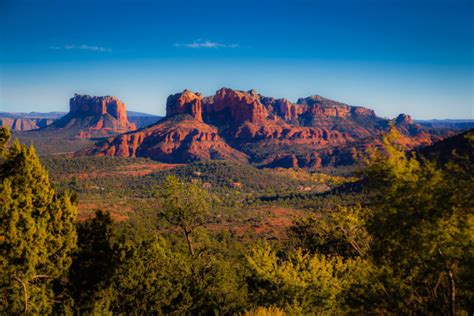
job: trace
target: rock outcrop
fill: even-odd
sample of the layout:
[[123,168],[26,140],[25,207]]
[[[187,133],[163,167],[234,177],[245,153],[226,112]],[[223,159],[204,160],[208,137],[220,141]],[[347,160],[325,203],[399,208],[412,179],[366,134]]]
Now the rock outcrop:
[[129,157],[148,157],[160,161],[171,163],[177,163],[190,162],[205,159],[215,159],[247,161],[247,156],[229,146],[218,134],[217,128],[204,123],[188,114],[184,114],[177,118],[172,117],[161,121],[155,125],[138,131],[117,136],[99,144],[95,148],[84,151],[88,154]]
[[318,95],[308,97],[298,99],[296,105],[299,106],[298,115],[309,116],[314,119],[321,119],[340,118],[352,119],[365,117],[370,119],[376,117],[374,110],[359,106],[352,106],[325,98]]
[[277,99],[269,97],[261,97],[261,101],[272,115],[271,117],[274,119],[278,117],[282,119],[287,122],[296,123],[298,122],[298,118],[303,112],[303,107],[297,104],[292,103],[288,100],[283,98],[281,99]]
[[167,116],[170,116],[178,114],[188,114],[190,115],[199,121],[202,121],[202,102],[203,96],[199,93],[195,93],[185,89],[182,93],[178,93],[173,95],[170,95],[167,100],[166,109]]
[[253,90],[246,92],[225,88],[221,88],[213,97],[205,100],[207,101],[204,105],[204,110],[207,120],[225,122],[229,122],[234,125],[237,125],[247,121],[254,123],[263,123],[268,116],[268,112],[264,105],[260,101],[259,95]]
[[409,115],[405,114],[401,113],[403,114],[399,114],[397,118],[395,120],[395,124],[399,126],[403,125],[407,126],[415,124],[414,123],[412,119]]
[[76,95],[70,101],[70,110],[68,114],[53,123],[49,128],[67,129],[75,133],[78,137],[83,138],[114,135],[130,131],[136,130],[136,126],[128,121],[125,104],[120,100],[113,96],[107,96],[101,97],[85,95]]
[[204,97],[200,94],[188,90],[169,96],[167,102],[167,118],[145,129],[111,138],[88,151],[89,154],[134,157],[146,157],[165,162],[181,163],[204,159],[230,159],[250,162],[259,166],[276,167],[280,166],[291,167],[319,168],[330,165],[342,165],[354,163],[369,147],[378,145],[384,132],[395,126],[402,134],[402,144],[409,148],[422,144],[429,144],[433,139],[433,135],[417,125],[407,116],[400,116],[393,121],[377,117],[373,110],[364,107],[352,106],[327,99],[317,95],[299,99],[295,104],[285,99],[277,99],[260,95],[255,90],[243,91],[222,88],[212,96]]

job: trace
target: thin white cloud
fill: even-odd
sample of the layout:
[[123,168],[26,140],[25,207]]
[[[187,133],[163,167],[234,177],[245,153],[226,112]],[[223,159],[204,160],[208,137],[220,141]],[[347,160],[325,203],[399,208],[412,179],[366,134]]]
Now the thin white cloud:
[[54,50],[81,50],[85,51],[102,52],[109,52],[113,51],[109,48],[99,46],[83,44],[81,45],[72,45],[54,46],[50,46],[49,49]]
[[200,40],[195,40],[194,42],[182,44],[183,43],[176,43],[175,42],[174,47],[181,47],[197,49],[202,48],[214,48],[212,49],[221,48],[237,48],[240,46],[237,44],[226,44],[215,42],[210,41],[208,40],[204,41]]

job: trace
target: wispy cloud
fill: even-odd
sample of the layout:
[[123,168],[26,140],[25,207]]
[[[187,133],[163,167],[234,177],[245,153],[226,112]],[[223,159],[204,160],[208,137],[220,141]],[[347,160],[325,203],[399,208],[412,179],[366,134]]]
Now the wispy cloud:
[[104,47],[92,45],[83,44],[81,45],[72,45],[54,46],[50,46],[49,49],[54,50],[81,50],[85,51],[102,52],[109,52],[113,51],[109,48]]
[[174,46],[177,47],[181,47],[197,49],[202,48],[211,48],[215,49],[220,48],[237,48],[240,46],[237,44],[227,44],[215,42],[207,40],[204,41],[200,39],[199,39],[189,43],[175,43]]

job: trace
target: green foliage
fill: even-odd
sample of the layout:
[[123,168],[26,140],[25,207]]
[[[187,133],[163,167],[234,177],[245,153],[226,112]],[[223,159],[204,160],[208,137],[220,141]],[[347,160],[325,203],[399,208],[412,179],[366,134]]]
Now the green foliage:
[[207,191],[200,186],[193,184],[181,182],[174,176],[169,176],[165,178],[162,186],[158,192],[158,197],[161,201],[160,206],[160,215],[164,218],[171,224],[181,228],[185,235],[187,241],[190,254],[194,256],[194,248],[191,235],[196,227],[202,225],[210,209],[210,197]]
[[122,240],[117,246],[117,252],[118,266],[111,281],[115,296],[111,305],[111,311],[120,314],[133,314],[137,315],[148,314],[182,314],[190,308],[192,303],[192,298],[188,292],[186,279],[190,272],[189,262],[184,254],[172,251],[167,242],[160,238],[146,238],[141,240]]
[[345,257],[365,257],[369,249],[371,238],[365,227],[367,218],[370,216],[371,211],[360,206],[350,207],[337,206],[336,209],[323,211],[319,216],[311,216],[298,219],[295,221],[295,225],[290,228],[290,232],[293,242],[292,247],[302,247],[314,253],[319,253],[329,255],[339,255]]
[[298,168],[276,168],[272,169],[266,169],[274,174],[282,175],[298,180],[304,180],[308,182],[308,184],[315,184],[322,191],[327,188],[340,186],[345,183],[349,183],[357,181],[358,179],[354,177],[346,177],[338,175],[332,175],[321,172],[310,172],[304,169]]
[[430,146],[417,150],[417,154],[421,157],[434,161],[440,166],[444,166],[448,163],[454,163],[465,168],[470,168],[474,162],[474,151],[472,150],[474,146],[474,128],[463,133],[445,139]]
[[53,128],[45,128],[47,129],[33,130],[27,132],[15,133],[15,136],[24,144],[34,144],[35,147],[40,155],[50,154],[73,153],[79,150],[92,146],[96,140],[91,139],[79,138],[77,136],[81,131],[80,129],[70,128],[58,130]]
[[70,269],[70,291],[75,303],[76,312],[80,314],[91,314],[102,313],[110,308],[111,295],[111,284],[110,280],[115,272],[116,264],[116,260],[113,245],[114,232],[113,231],[113,223],[109,213],[105,213],[101,211],[97,211],[94,218],[77,224],[78,244],[78,248],[73,257],[73,262]]
[[380,269],[379,278],[387,291],[383,299],[391,311],[397,313],[426,313],[441,312],[454,315],[455,308],[465,308],[472,297],[472,285],[465,284],[465,275],[472,275],[474,235],[473,228],[473,179],[472,164],[467,170],[451,164],[444,169],[437,169],[434,163],[427,161],[418,161],[413,156],[407,157],[404,152],[392,144],[397,135],[392,133],[385,140],[385,153],[375,153],[367,168],[367,176],[376,195],[372,207],[374,211],[367,224],[367,231],[372,235],[371,252],[374,262]]
[[171,245],[162,237],[151,237],[138,241],[121,243],[118,247],[118,260],[119,264],[112,281],[115,297],[111,305],[111,309],[114,313],[125,314],[211,314],[226,314],[237,311],[245,305],[246,295],[244,278],[240,275],[238,262],[227,255],[219,248],[210,247],[197,256],[193,256],[180,249],[172,249]]
[[148,232],[136,227],[118,227],[111,229],[110,217],[106,214],[98,212],[95,218],[80,224],[79,233],[79,250],[74,258],[74,262],[71,268],[71,289],[75,302],[75,311],[79,314],[177,314],[231,314],[242,310],[246,304],[246,286],[242,261],[237,255],[236,245],[225,236],[210,238],[205,234],[200,236],[203,246],[199,254],[194,256],[179,244],[173,246],[171,242],[165,239],[170,234],[159,235],[154,232]]
[[266,194],[289,191],[297,191],[298,186],[311,183],[305,180],[304,181],[293,179],[287,176],[278,174],[270,170],[263,169],[258,169],[250,165],[231,161],[202,161],[163,172],[163,176],[170,175],[174,175],[186,182],[197,180],[203,183],[210,183],[213,193],[226,194],[235,191],[243,193],[249,193],[253,195],[260,194]]
[[2,127],[0,130],[0,157],[3,157],[4,153],[5,153],[6,147],[11,137],[11,133],[9,129],[5,127]]
[[160,164],[145,158],[129,158],[109,156],[102,157],[86,156],[79,156],[71,159],[70,155],[55,155],[53,156],[45,156],[41,157],[42,162],[48,169],[52,177],[56,178],[60,178],[61,176],[75,174],[85,174],[95,172],[110,173],[114,171],[121,170],[119,169],[130,165],[145,166],[148,164]]
[[194,302],[192,312],[194,314],[215,314],[222,315],[231,314],[244,309],[247,303],[247,289],[246,278],[248,274],[243,256],[243,248],[233,239],[228,234],[224,233],[212,238],[210,235],[204,245],[203,249],[197,258],[193,257],[189,257],[191,260],[192,273],[190,287]]
[[[61,288],[61,284],[71,263],[71,254],[76,244],[76,233],[74,223],[76,216],[76,207],[72,204],[68,193],[57,194],[49,182],[47,173],[41,164],[33,147],[28,148],[15,141],[10,148],[3,153],[4,159],[0,165],[0,312],[9,314],[22,313],[50,313],[56,301],[61,302],[64,298],[53,290],[53,285],[56,289]],[[8,140],[8,133],[3,132],[2,141]]]
[[252,297],[255,304],[265,306],[276,306],[284,309],[291,314],[319,313],[326,312],[335,313],[344,311],[343,293],[356,281],[354,277],[363,266],[363,261],[359,259],[345,259],[339,256],[327,256],[320,254],[305,254],[301,248],[288,254],[286,259],[279,258],[275,252],[268,246],[256,247],[247,258],[250,267],[253,273],[253,280]]
[[[352,311],[401,314],[425,314],[440,313],[454,315],[457,310],[465,311],[472,310],[473,295],[472,268],[474,243],[473,208],[474,197],[472,192],[474,171],[468,157],[453,156],[457,164],[445,162],[440,170],[434,162],[416,159],[414,155],[408,156],[396,144],[398,134],[393,130],[384,140],[383,151],[374,152],[367,166],[365,183],[372,192],[371,198],[365,202],[371,207],[341,207],[329,208],[314,216],[297,220],[295,226],[291,228],[289,247],[302,247],[317,255],[322,254],[363,260],[365,267],[363,277],[353,284],[344,295],[344,300],[351,303]],[[472,148],[464,152],[472,152]]]
[[257,307],[257,308],[247,311],[242,315],[246,316],[284,316],[287,314],[282,309],[275,307]]

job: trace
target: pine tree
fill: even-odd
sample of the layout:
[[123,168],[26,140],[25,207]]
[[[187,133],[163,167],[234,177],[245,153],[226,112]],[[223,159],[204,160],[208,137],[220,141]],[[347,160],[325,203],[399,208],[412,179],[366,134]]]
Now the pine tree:
[[2,158],[0,165],[0,313],[16,314],[23,313],[50,313],[55,303],[63,298],[55,293],[52,286],[60,284],[71,263],[71,253],[76,243],[76,235],[74,223],[77,211],[76,207],[72,204],[68,193],[57,194],[49,181],[47,173],[41,164],[33,146],[27,147],[15,140],[7,150],[7,143],[9,139],[9,131],[3,128],[0,133],[0,145]]

